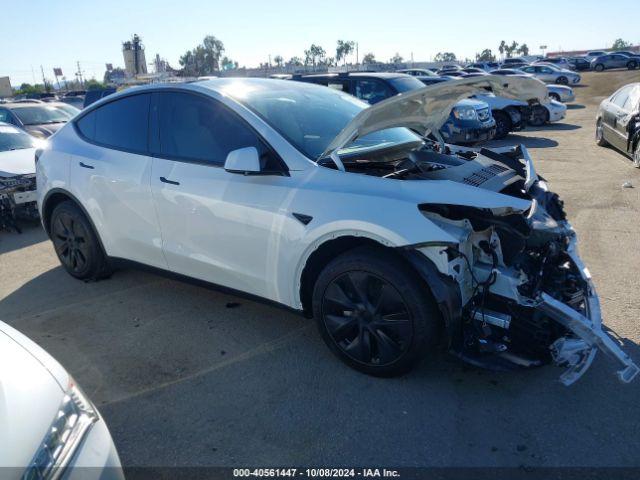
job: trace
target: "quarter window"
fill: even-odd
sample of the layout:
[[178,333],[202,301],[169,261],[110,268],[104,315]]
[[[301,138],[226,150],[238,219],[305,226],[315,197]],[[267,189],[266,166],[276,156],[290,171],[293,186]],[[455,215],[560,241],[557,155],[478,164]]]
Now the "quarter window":
[[147,153],[147,148],[150,98],[150,94],[142,94],[124,97],[101,106],[80,118],[75,124],[83,136],[92,141],[112,148],[139,153]]
[[262,169],[268,171],[281,170],[280,163],[268,148],[248,126],[226,108],[214,101],[197,95],[179,92],[163,92],[158,95],[158,114],[159,152],[153,152],[165,157],[206,163],[219,166],[223,166],[227,156],[233,150],[253,146],[259,151]]

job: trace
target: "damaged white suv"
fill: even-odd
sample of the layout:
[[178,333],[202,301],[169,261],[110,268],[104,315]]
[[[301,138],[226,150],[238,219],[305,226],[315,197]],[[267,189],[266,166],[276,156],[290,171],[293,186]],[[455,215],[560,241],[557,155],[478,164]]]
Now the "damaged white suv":
[[588,273],[577,254],[575,233],[565,219],[562,203],[538,176],[524,147],[474,150],[425,140],[431,134],[435,136],[456,102],[489,87],[498,95],[536,103],[547,99],[546,87],[538,79],[486,76],[439,84],[401,94],[370,107],[347,94],[311,84],[261,79],[218,79],[179,85],[141,87],[111,96],[91,106],[51,138],[48,149],[40,153],[37,168],[39,203],[43,223],[67,272],[80,279],[99,279],[123,262],[141,264],[204,281],[290,307],[315,318],[323,338],[332,351],[350,366],[373,375],[398,375],[408,370],[443,338],[452,352],[473,364],[495,368],[524,368],[554,362],[568,368],[560,379],[568,385],[585,373],[599,348],[620,362],[619,379],[629,383],[639,369],[602,329],[598,299]]

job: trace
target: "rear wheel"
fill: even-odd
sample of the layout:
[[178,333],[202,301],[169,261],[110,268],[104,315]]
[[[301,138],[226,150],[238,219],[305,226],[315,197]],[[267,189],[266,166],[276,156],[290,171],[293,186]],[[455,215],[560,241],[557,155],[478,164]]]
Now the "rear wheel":
[[62,265],[69,274],[76,278],[86,280],[95,280],[109,276],[111,272],[107,260],[92,226],[80,208],[74,203],[70,201],[63,201],[54,208],[51,216],[50,231],[55,251]]
[[633,70],[637,68],[638,64],[636,61],[631,61],[627,63],[627,67],[629,70]]
[[505,137],[512,129],[512,122],[510,116],[506,113],[502,111],[497,110],[492,112],[494,118],[496,123],[496,131],[493,139],[500,139]]
[[607,142],[604,138],[604,134],[603,123],[601,118],[598,118],[596,123],[596,127],[595,134],[596,144],[599,146],[606,146]]
[[557,84],[566,85],[568,84],[568,78],[565,76],[561,76],[557,78],[556,81]]
[[603,64],[597,64],[594,66],[594,70],[598,72],[602,72],[605,68]]
[[336,258],[321,272],[313,291],[313,312],[322,337],[326,344],[343,362],[364,373],[379,376],[397,376],[409,371],[434,345],[442,318],[435,302],[423,281],[407,266],[400,260],[378,249],[366,247],[348,252]]

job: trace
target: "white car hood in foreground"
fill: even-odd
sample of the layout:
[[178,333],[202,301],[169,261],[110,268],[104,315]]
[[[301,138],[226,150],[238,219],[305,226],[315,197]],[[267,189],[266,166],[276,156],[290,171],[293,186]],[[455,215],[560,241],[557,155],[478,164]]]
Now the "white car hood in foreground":
[[325,157],[335,150],[340,149],[357,138],[379,130],[396,127],[405,127],[426,133],[438,131],[447,120],[453,107],[457,102],[474,94],[486,92],[485,88],[489,86],[496,95],[523,101],[536,100],[542,103],[548,100],[546,85],[538,79],[522,77],[489,75],[485,76],[462,79],[453,82],[444,82],[394,96],[361,111],[334,139],[321,157]]
[[37,345],[12,328],[0,322],[0,467],[24,467],[29,464],[51,425],[63,399],[64,391],[59,381],[68,382],[68,377],[60,365]]
[[9,177],[18,175],[31,174],[35,173],[35,148],[25,148],[27,149],[9,150],[11,151],[0,152],[0,177]]

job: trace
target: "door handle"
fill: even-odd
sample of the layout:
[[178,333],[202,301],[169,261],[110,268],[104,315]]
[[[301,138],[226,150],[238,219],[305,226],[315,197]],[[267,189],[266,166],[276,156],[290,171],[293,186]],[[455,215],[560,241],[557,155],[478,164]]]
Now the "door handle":
[[180,185],[180,182],[170,180],[165,177],[161,176],[160,179],[161,182],[173,185]]
[[94,166],[86,164],[82,162],[79,162],[79,166],[85,168],[90,169],[94,169]]

